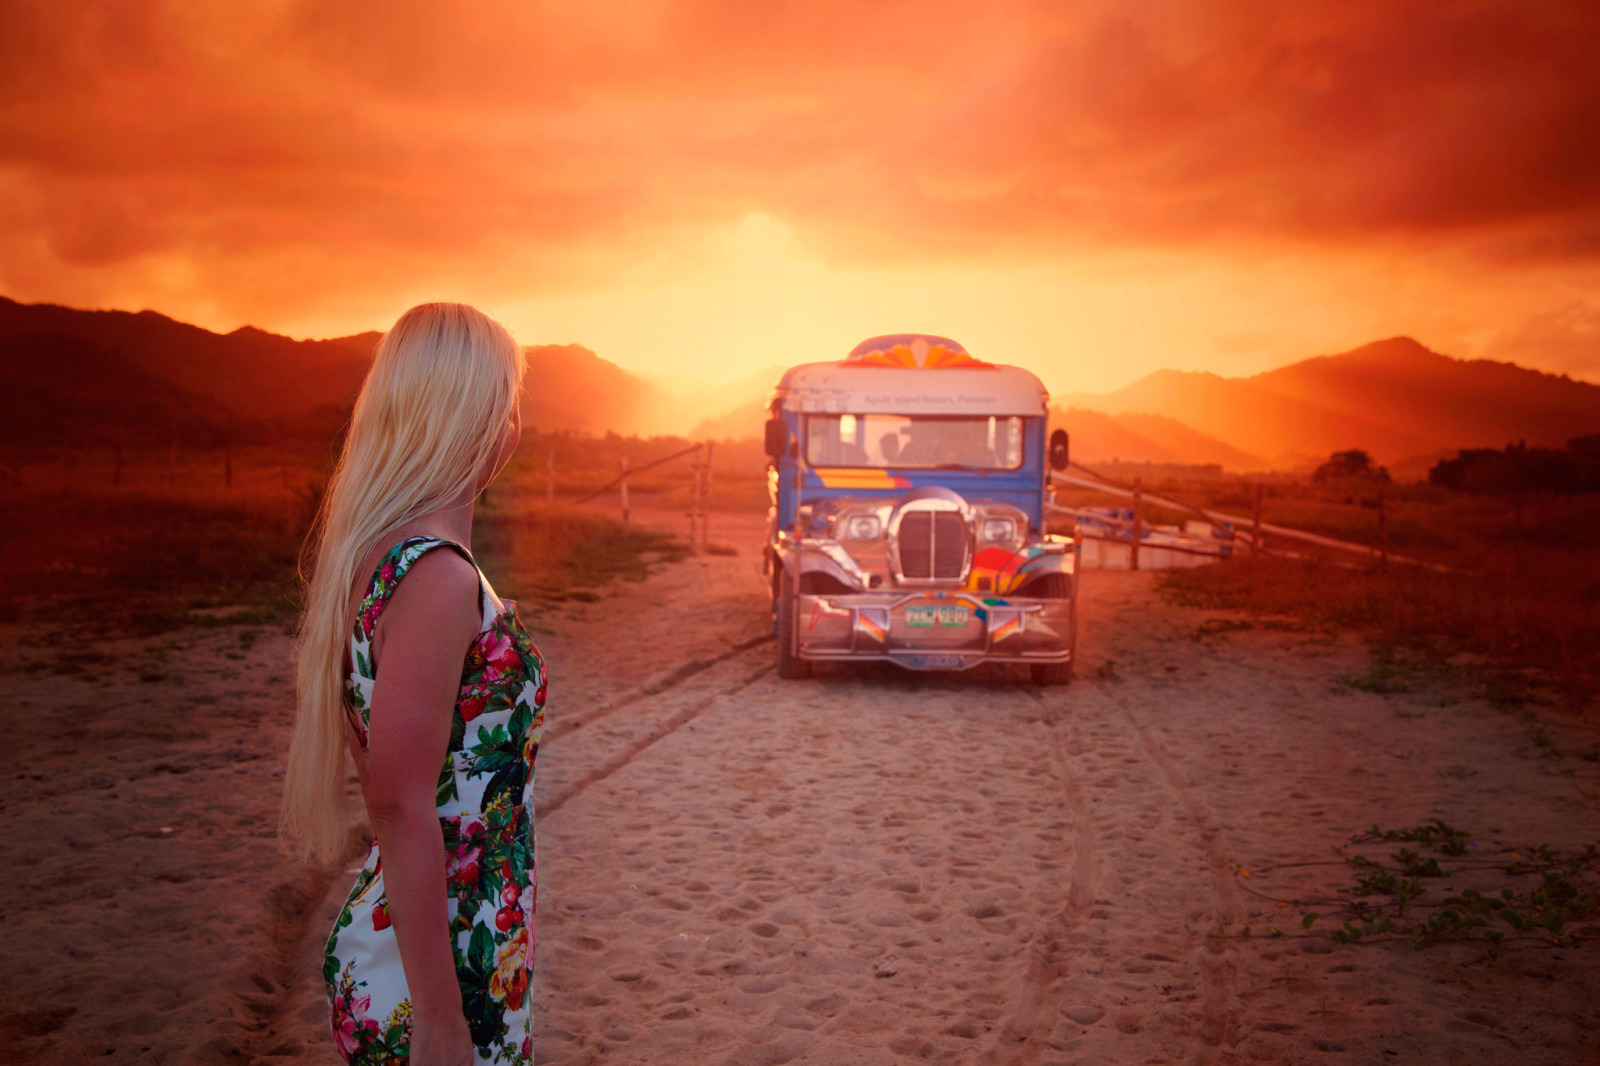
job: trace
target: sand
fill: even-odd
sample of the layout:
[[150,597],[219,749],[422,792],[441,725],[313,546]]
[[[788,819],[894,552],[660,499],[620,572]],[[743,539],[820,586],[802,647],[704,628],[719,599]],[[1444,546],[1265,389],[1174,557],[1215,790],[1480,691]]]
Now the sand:
[[[1599,1027],[1600,948],[1538,945],[1491,960],[1469,946],[1337,945],[1320,938],[1207,935],[1277,924],[1298,934],[1298,914],[1258,895],[1302,896],[1351,883],[1340,847],[1372,822],[1399,828],[1439,817],[1470,831],[1484,848],[1600,840],[1596,765],[1567,753],[1595,743],[1594,725],[1551,711],[1511,715],[1446,679],[1405,694],[1371,695],[1339,680],[1369,669],[1359,640],[1205,624],[1230,615],[1162,604],[1147,573],[1091,572],[1084,577],[1080,679],[1043,691],[1004,668],[934,676],[852,665],[797,683],[774,677],[758,554],[759,518],[717,515],[712,537],[739,550],[663,566],[647,581],[529,618],[552,665],[549,732],[539,759],[538,1061],[553,1063],[888,1063],[1584,1063]],[[0,947],[0,1062],[334,1063],[316,968],[322,941],[352,874],[299,868],[277,856],[270,833],[289,714],[285,637],[264,631],[249,647],[228,627],[177,634],[175,644],[101,641],[120,661],[79,676],[5,673],[7,864]],[[166,678],[141,682],[134,669],[159,653]],[[36,654],[11,635],[11,660]]]

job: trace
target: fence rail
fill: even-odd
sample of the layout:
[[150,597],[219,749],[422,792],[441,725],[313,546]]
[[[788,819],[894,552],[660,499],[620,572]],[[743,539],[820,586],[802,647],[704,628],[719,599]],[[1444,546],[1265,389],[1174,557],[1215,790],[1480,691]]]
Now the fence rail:
[[[1389,552],[1386,547],[1378,548],[1262,521],[1259,516],[1259,493],[1257,499],[1257,514],[1248,518],[1212,510],[1164,495],[1147,491],[1137,484],[1128,486],[1074,462],[1070,467],[1091,475],[1092,479],[1061,472],[1052,472],[1053,482],[1092,490],[1135,501],[1136,516],[1132,523],[1092,514],[1086,516],[1103,523],[1132,526],[1135,545],[1142,525],[1137,513],[1139,504],[1144,503],[1195,514],[1216,525],[1228,529],[1232,539],[1249,547],[1253,553],[1278,554],[1298,558],[1305,557],[1294,553],[1266,551],[1265,538],[1267,534],[1372,558],[1384,563],[1393,562],[1443,573],[1462,573],[1455,568]],[[1079,515],[1080,509],[1049,504],[1046,509],[1049,513]],[[1385,530],[1384,515],[1380,511],[1380,528]],[[1174,545],[1149,545],[1180,550]],[[1137,551],[1136,547],[1132,565],[1137,569]],[[1119,538],[1096,537],[1096,539],[1123,541]]]
[[629,476],[636,475],[699,450],[703,446],[698,444],[641,466],[629,468],[625,456],[622,461],[622,472],[610,481],[573,501],[574,505],[587,502],[614,488],[623,485]]
[[[702,442],[637,467],[631,467],[625,454],[621,459],[619,476],[572,501],[575,506],[588,502],[615,488],[618,492],[622,521],[625,526],[631,520],[628,478],[692,454],[696,457],[692,466],[691,506],[688,515],[690,548],[696,554],[706,548],[709,538],[709,505],[713,471],[714,446],[712,442]],[[554,502],[554,455],[552,451],[547,466],[547,500]]]

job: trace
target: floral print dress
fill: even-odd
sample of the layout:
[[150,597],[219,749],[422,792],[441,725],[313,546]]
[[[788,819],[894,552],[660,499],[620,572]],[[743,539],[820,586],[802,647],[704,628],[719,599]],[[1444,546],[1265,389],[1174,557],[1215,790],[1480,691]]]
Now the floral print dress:
[[[530,976],[533,962],[536,888],[532,787],[546,691],[546,668],[512,606],[497,613],[487,582],[479,571],[483,627],[468,650],[453,715],[448,750],[436,784],[437,811],[446,847],[449,928],[462,1000],[478,1062],[532,1066]],[[381,856],[375,840],[325,946],[324,973],[336,1046],[346,1062],[359,1065],[403,1063],[410,1058],[411,1002],[385,898]],[[373,634],[382,610],[410,567],[426,552],[444,546],[473,561],[462,546],[433,537],[414,537],[397,544],[381,560],[359,608],[350,651],[352,669],[346,681],[347,710],[364,752],[376,669],[372,659]]]

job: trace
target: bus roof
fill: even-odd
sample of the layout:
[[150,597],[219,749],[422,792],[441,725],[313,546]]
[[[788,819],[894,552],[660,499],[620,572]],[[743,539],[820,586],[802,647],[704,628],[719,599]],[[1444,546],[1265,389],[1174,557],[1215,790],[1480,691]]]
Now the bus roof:
[[1037,377],[1023,368],[982,362],[950,339],[923,334],[898,334],[875,337],[861,343],[843,361],[802,364],[787,371],[776,388],[782,409],[814,413],[954,414],[1043,416],[1049,396]]

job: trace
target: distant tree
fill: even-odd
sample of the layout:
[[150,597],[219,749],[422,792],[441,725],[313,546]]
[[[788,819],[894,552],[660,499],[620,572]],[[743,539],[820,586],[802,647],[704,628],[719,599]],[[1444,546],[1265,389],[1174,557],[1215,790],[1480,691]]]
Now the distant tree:
[[1429,483],[1453,490],[1479,494],[1522,495],[1535,489],[1564,494],[1600,491],[1600,434],[1570,440],[1566,449],[1528,447],[1524,441],[1506,445],[1505,449],[1464,449],[1454,458],[1440,461],[1429,472]]
[[1455,458],[1442,460],[1429,471],[1428,480],[1431,484],[1460,492],[1483,494],[1510,494],[1519,490],[1521,479],[1515,454],[1509,448],[1504,451],[1493,449],[1461,449]]
[[1567,443],[1567,450],[1582,459],[1592,462],[1600,462],[1600,433],[1569,439]]
[[1313,475],[1313,481],[1320,483],[1350,478],[1384,482],[1392,481],[1386,468],[1375,465],[1370,455],[1360,448],[1333,453],[1329,460],[1317,468]]

